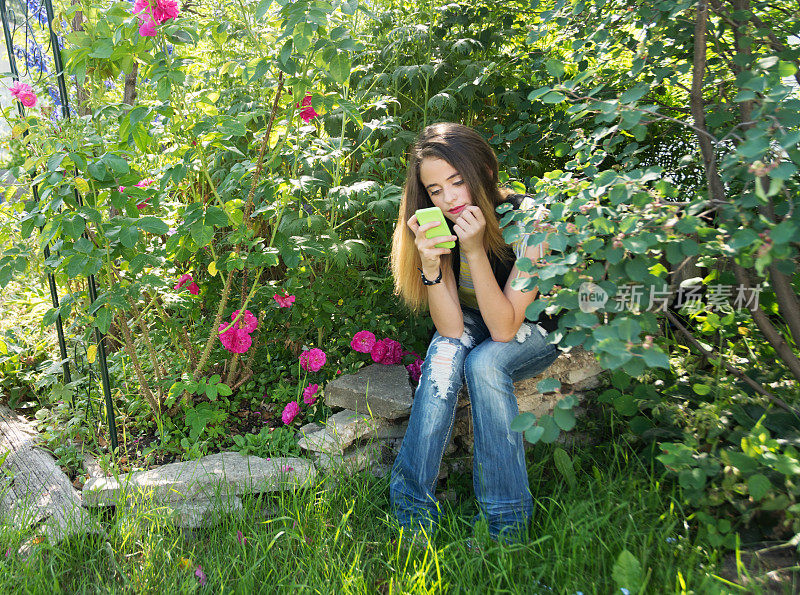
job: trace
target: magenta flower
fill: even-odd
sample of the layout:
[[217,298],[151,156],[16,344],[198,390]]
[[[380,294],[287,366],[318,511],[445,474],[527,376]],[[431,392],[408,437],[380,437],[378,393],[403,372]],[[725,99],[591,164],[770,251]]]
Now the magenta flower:
[[292,401],[287,404],[284,409],[281,416],[283,423],[287,425],[291,423],[300,412],[300,406],[296,401]]
[[147,188],[155,182],[155,179],[151,178],[145,178],[134,185],[139,188]]
[[392,365],[401,363],[402,359],[402,348],[399,342],[387,338],[376,342],[371,350],[371,356],[374,362],[386,365]]
[[243,533],[239,530],[237,530],[237,539],[240,545],[247,545],[247,538],[243,536]]
[[300,356],[300,363],[303,370],[307,371],[316,372],[323,367],[326,362],[326,355],[320,348],[313,348],[303,352]]
[[370,353],[376,342],[376,338],[374,334],[367,330],[362,330],[355,334],[350,344],[352,349],[361,353]]
[[141,210],[151,205],[149,203],[150,197],[147,197],[143,202],[139,203],[136,204],[137,209]]
[[136,0],[133,8],[133,12],[139,19],[140,23],[139,32],[140,36],[155,36],[156,32],[156,25],[161,24],[170,19],[177,17],[179,13],[179,9],[175,0]]
[[162,23],[168,20],[175,18],[179,15],[179,8],[177,2],[174,0],[157,0],[156,3],[153,14],[156,21]]
[[223,322],[218,329],[220,339],[224,347],[229,351],[233,353],[246,353],[252,345],[252,338],[244,329],[240,329],[233,326],[226,331],[223,330],[229,325]]
[[198,566],[195,572],[195,576],[198,578],[200,586],[205,586],[207,581],[207,577],[205,573],[203,571],[202,566],[198,565]]
[[311,104],[312,102],[312,94],[307,94],[302,101],[303,108],[299,114],[302,119],[307,123],[311,121],[314,118],[320,116],[314,109]]
[[15,81],[10,88],[10,94],[26,107],[34,107],[37,102],[37,97],[30,85],[17,81]]
[[424,361],[420,359],[416,359],[414,362],[405,366],[408,372],[411,379],[414,383],[418,382],[421,376],[421,367]]
[[[237,322],[238,327],[248,333],[251,333],[256,330],[258,323],[257,319],[249,310],[245,310],[244,312]],[[236,310],[231,316],[231,320],[234,320],[241,310]]]
[[319,388],[318,384],[312,384],[310,382],[303,392],[303,400],[305,404],[309,405],[313,405],[316,401],[316,394]]
[[179,290],[187,284],[187,288],[192,295],[199,295],[200,290],[199,286],[195,283],[191,274],[186,273],[181,276],[178,281],[174,287],[175,290]]
[[280,308],[290,308],[296,299],[294,295],[289,295],[287,294],[283,296],[279,296],[278,294],[274,294],[273,298],[277,303]]

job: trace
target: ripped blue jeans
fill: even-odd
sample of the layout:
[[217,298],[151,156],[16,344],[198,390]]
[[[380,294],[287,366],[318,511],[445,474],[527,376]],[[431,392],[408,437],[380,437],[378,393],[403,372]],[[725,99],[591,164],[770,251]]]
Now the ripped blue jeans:
[[488,522],[490,535],[495,538],[508,531],[515,533],[524,532],[532,513],[532,499],[528,481],[522,434],[511,430],[509,425],[518,414],[517,400],[513,392],[513,382],[539,374],[552,364],[559,354],[557,347],[546,341],[546,331],[534,323],[524,322],[515,338],[506,343],[493,341],[479,311],[464,307],[464,332],[460,339],[444,337],[435,332],[428,349],[415,395],[408,427],[391,473],[390,494],[392,509],[399,523],[414,531],[421,525],[429,529],[438,521],[439,510],[434,493],[443,453],[450,439],[455,417],[458,393],[465,380],[470,398],[474,435],[473,486],[480,510]]

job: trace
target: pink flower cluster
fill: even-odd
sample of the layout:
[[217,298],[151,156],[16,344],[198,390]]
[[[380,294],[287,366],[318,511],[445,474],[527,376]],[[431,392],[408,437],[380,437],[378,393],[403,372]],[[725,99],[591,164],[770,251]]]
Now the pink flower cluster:
[[[318,348],[314,348],[302,352],[300,359],[300,364],[303,370],[310,372],[317,372],[325,365],[327,358],[325,352]],[[291,401],[285,407],[282,413],[281,418],[284,424],[289,425],[300,414],[300,404],[296,401]],[[315,383],[309,383],[303,391],[303,402],[310,407],[316,403],[319,385]]]
[[314,348],[304,351],[300,356],[300,364],[303,370],[313,372],[317,372],[323,367],[326,362],[326,354],[320,348]]
[[405,366],[413,382],[418,382],[421,375],[421,367],[423,362],[416,353],[403,350],[400,343],[394,340],[386,338],[386,339],[377,340],[374,334],[367,330],[363,330],[356,333],[350,343],[352,349],[361,353],[369,353],[373,361],[385,365],[394,365],[402,363],[403,356],[410,355],[415,356],[415,361]]
[[303,390],[303,400],[305,404],[309,405],[313,405],[316,401],[317,397],[315,396],[319,389],[319,385],[309,383],[307,387]]
[[139,31],[139,35],[143,37],[148,36],[155,36],[156,32],[156,25],[177,17],[179,13],[179,9],[176,0],[136,0],[133,9],[133,14],[137,15],[140,22]]
[[288,295],[288,294],[281,296],[277,294],[274,294],[273,298],[277,303],[279,308],[290,308],[296,299],[294,295]]
[[302,108],[299,114],[305,123],[309,122],[314,118],[320,116],[314,109],[311,104],[312,102],[312,94],[307,94],[302,101]]
[[281,418],[284,424],[289,425],[300,412],[300,405],[295,401],[290,401],[285,407],[282,413]]
[[[239,319],[232,325],[223,322],[218,329],[220,339],[224,347],[229,351],[233,353],[246,353],[252,345],[251,333],[255,331],[258,324],[258,320],[249,310],[245,310]],[[234,321],[241,310],[236,310],[231,316],[231,320]]]
[[386,338],[376,341],[372,348],[370,353],[373,361],[385,365],[394,365],[402,362],[403,351],[400,343],[394,340]]
[[187,288],[192,295],[199,295],[200,290],[199,287],[194,280],[191,274],[185,273],[179,279],[174,288],[176,291],[181,289],[182,287],[187,286]]
[[31,86],[25,83],[15,81],[10,88],[10,92],[12,96],[22,103],[23,106],[28,107],[34,107],[37,102],[37,98]]

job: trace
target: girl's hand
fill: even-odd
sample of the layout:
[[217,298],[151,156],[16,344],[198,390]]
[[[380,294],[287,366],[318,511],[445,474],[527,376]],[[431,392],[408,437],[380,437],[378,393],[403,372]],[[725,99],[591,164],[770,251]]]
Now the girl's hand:
[[453,228],[460,242],[460,249],[464,254],[467,257],[484,251],[483,236],[485,228],[485,220],[481,209],[477,206],[472,205],[465,208],[456,222]]
[[437,248],[436,244],[448,241],[455,241],[458,237],[449,235],[447,236],[439,236],[432,238],[427,238],[425,234],[429,230],[434,228],[439,224],[436,222],[431,222],[421,226],[417,222],[416,215],[413,215],[407,222],[408,226],[415,235],[415,244],[420,255],[423,271],[426,277],[432,279],[439,275],[440,267],[440,256],[452,252],[447,248]]

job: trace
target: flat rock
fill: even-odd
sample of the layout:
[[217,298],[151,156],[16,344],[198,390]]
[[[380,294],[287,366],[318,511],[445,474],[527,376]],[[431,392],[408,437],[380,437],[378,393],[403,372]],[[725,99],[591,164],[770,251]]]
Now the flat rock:
[[306,459],[285,457],[268,459],[231,452],[225,452],[207,456],[197,460],[170,464],[125,476],[93,478],[86,483],[82,491],[83,501],[86,506],[114,505],[123,498],[150,499],[155,503],[173,502],[183,500],[211,500],[231,498],[235,495],[292,489],[309,485],[316,478],[316,467]]
[[325,403],[331,407],[340,407],[361,413],[368,413],[375,417],[394,419],[409,415],[411,410],[413,395],[413,390],[409,383],[408,372],[403,365],[391,365],[373,364],[360,369],[356,374],[342,376],[325,385]]
[[319,453],[342,455],[347,447],[357,440],[363,438],[388,438],[403,434],[405,430],[404,426],[382,418],[371,417],[370,415],[345,409],[331,416],[325,423],[325,427],[321,430],[305,434],[298,442],[301,448]]

